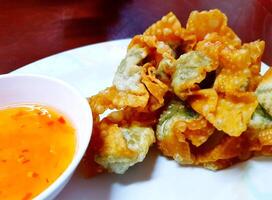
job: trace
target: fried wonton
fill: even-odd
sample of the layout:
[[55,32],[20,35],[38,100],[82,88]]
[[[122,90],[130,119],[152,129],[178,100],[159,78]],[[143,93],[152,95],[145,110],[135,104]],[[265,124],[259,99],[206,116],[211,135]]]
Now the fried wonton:
[[250,70],[247,68],[243,70],[236,70],[236,71],[229,69],[223,68],[217,76],[214,83],[214,89],[218,92],[226,93],[243,92],[247,91],[249,85],[251,74]]
[[141,80],[146,87],[149,92],[154,98],[157,102],[158,103],[152,103],[150,109],[150,111],[152,111],[156,110],[162,106],[163,106],[164,102],[164,96],[169,89],[168,86],[158,79],[156,77],[156,69],[150,64],[148,63],[143,66],[144,67],[144,71],[142,75],[142,80]]
[[159,122],[157,126],[156,134],[158,141],[158,146],[164,155],[172,157],[178,162],[182,164],[192,164],[194,161],[194,155],[190,151],[190,147],[189,140],[194,146],[199,146],[205,142],[214,131],[214,127],[202,117],[184,104],[184,102],[176,100],[170,102],[167,108],[160,117]]
[[211,65],[211,59],[202,53],[197,51],[192,51],[185,54],[181,55],[177,61],[176,62],[176,69],[172,77],[172,80],[171,85],[176,95],[180,97],[181,99],[185,99],[186,95],[186,92],[197,87],[197,85],[196,84],[201,82],[205,77],[207,72],[212,71],[213,69]]
[[208,89],[194,92],[189,98],[189,102],[193,109],[202,115],[214,126],[219,130],[223,131],[227,134],[231,136],[239,136],[245,131],[253,113],[258,104],[255,96],[251,93],[242,93],[238,94],[230,95],[217,94],[214,89]]
[[91,97],[89,100],[93,113],[96,116],[103,113],[108,109],[121,109],[127,107],[144,107],[148,104],[149,94],[144,85],[141,81],[141,76],[143,69],[142,67],[137,65],[147,56],[148,49],[144,47],[140,47],[136,45],[128,50],[126,57],[122,61],[119,66],[115,74],[112,86]]
[[124,91],[128,91],[132,93],[140,93],[144,90],[143,85],[140,81],[141,77],[141,75],[142,67],[138,65],[147,55],[149,50],[145,47],[141,47],[137,45],[136,45],[131,48],[128,51],[125,58],[123,59],[118,67],[113,80],[113,85],[118,89],[116,90]]
[[264,46],[264,41],[256,41],[251,43],[245,44],[239,49],[229,47],[225,47],[225,48],[221,50],[219,56],[220,64],[222,68],[217,77],[214,84],[215,89],[220,92],[226,92],[230,93],[240,91],[254,91],[256,88],[260,80],[260,58],[263,52]]
[[148,151],[150,145],[155,142],[154,133],[152,128],[146,127],[141,127],[136,125],[132,125],[128,127],[120,127],[116,124],[108,123],[106,121],[102,121],[99,129],[100,133],[100,137],[102,141],[101,147],[95,156],[95,161],[109,171],[114,172],[119,174],[123,174],[128,168],[138,162],[143,161]]
[[222,45],[221,41],[209,41],[209,37],[207,40],[205,38],[204,40],[197,43],[195,50],[199,51],[203,53],[208,56],[208,57],[212,59],[212,67],[210,67],[214,70],[217,69],[217,68],[219,64],[219,56],[221,51],[223,47],[223,43]]
[[196,11],[191,12],[191,13],[187,22],[186,29],[186,31],[190,34],[195,35],[197,39],[197,41],[200,41],[204,39],[207,34],[212,33],[217,33],[234,46],[240,47],[241,43],[241,42],[239,38],[227,25],[227,17],[220,10],[216,9],[213,10],[200,12]]
[[128,48],[134,48],[134,46],[138,47],[139,46],[143,47],[148,50],[149,54],[148,55],[145,59],[145,63],[142,62],[142,65],[149,63],[158,69],[156,73],[160,76],[161,80],[166,83],[169,83],[169,75],[171,75],[174,71],[175,54],[174,49],[173,49],[167,44],[163,42],[158,40],[155,36],[145,35],[138,35],[134,37],[130,43]]
[[147,35],[156,36],[157,39],[173,46],[174,45],[175,46],[180,43],[182,39],[181,36],[184,31],[179,21],[175,15],[171,12],[166,15],[160,20],[155,23],[148,28],[144,33],[144,35]]
[[249,158],[253,155],[272,155],[272,85],[269,81],[272,76],[272,70],[268,71],[263,78],[260,74],[261,58],[264,51],[264,42],[259,40],[248,43],[242,43],[240,39],[228,25],[226,15],[217,9],[206,11],[192,11],[184,29],[176,16],[171,12],[153,24],[142,34],[134,36],[128,46],[126,55],[119,65],[115,74],[112,86],[89,98],[89,102],[93,112],[94,120],[94,133],[91,141],[90,166],[94,172],[108,171],[118,173],[123,173],[131,166],[143,160],[146,155],[151,144],[156,141],[158,149],[165,155],[172,158],[181,164],[202,166],[214,170],[222,169]]

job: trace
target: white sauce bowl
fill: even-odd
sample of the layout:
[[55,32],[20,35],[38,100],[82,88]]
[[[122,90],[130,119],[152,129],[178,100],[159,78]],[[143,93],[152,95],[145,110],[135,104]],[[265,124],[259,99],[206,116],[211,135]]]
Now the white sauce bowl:
[[22,104],[38,104],[48,106],[54,108],[66,116],[72,123],[76,131],[76,150],[72,161],[63,173],[47,188],[40,194],[34,198],[37,200],[49,200],[55,198],[69,181],[85,152],[89,143],[92,131],[92,117],[91,110],[87,101],[78,91],[66,83],[57,79],[38,75],[23,75],[7,74],[5,75],[0,75],[0,107]]

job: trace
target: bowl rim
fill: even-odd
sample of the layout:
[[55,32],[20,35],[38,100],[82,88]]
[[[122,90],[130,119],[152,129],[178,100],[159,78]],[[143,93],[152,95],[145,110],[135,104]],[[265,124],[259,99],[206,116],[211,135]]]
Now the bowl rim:
[[[63,187],[69,179],[71,175],[72,175],[79,164],[86,151],[90,141],[92,133],[93,123],[93,118],[91,109],[87,100],[77,89],[66,82],[62,80],[52,77],[49,76],[32,74],[25,73],[23,74],[4,74],[0,75],[0,79],[6,79],[19,77],[20,78],[27,78],[38,79],[36,80],[42,79],[45,81],[49,81],[54,83],[55,84],[61,85],[69,90],[71,94],[75,96],[79,99],[79,103],[86,109],[86,118],[89,118],[88,123],[85,130],[88,135],[85,140],[83,140],[82,144],[79,145],[78,140],[77,141],[77,147],[78,147],[72,160],[60,176],[51,184],[41,192],[41,193],[34,197],[35,200],[41,200],[46,199],[55,192],[59,189],[61,191]],[[76,138],[81,133],[77,133],[77,134]]]

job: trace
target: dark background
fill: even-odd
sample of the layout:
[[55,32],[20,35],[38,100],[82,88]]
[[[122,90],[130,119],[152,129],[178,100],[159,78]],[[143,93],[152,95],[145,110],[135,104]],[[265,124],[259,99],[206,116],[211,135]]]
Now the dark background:
[[27,0],[16,1],[0,0],[0,73],[6,73],[37,60],[62,51],[73,48],[94,43],[116,39],[131,37],[136,34],[141,33],[152,23],[159,19],[169,11],[173,11],[179,18],[184,27],[191,10],[198,10],[219,8],[228,16],[229,24],[244,42],[255,40],[260,38],[266,41],[266,49],[263,61],[272,66],[272,0],[133,0],[44,0]]

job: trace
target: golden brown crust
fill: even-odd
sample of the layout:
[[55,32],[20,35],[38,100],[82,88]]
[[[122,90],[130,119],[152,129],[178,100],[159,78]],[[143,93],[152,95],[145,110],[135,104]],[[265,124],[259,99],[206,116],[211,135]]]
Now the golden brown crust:
[[[171,12],[152,25],[141,35],[134,36],[129,45],[127,54],[118,69],[114,81],[114,85],[90,98],[90,105],[94,113],[95,125],[95,135],[91,142],[95,147],[91,156],[99,165],[93,163],[101,172],[101,164],[105,169],[118,173],[123,172],[130,166],[137,162],[141,162],[153,141],[152,139],[153,129],[157,126],[156,137],[158,149],[166,156],[171,157],[181,164],[202,166],[214,170],[222,169],[249,158],[255,154],[272,155],[271,131],[267,125],[271,120],[267,115],[272,113],[272,73],[271,69],[261,78],[260,72],[261,58],[265,46],[264,42],[259,40],[249,43],[242,44],[240,39],[227,24],[227,16],[218,9],[208,11],[193,11],[190,15],[186,27],[182,27],[176,16]],[[129,140],[135,136],[133,143],[140,144],[140,132],[148,133],[147,143],[141,145],[142,153],[129,149]],[[256,109],[259,103],[269,114],[265,115]],[[118,110],[105,116],[101,115],[110,109]],[[208,80],[210,84],[203,84]],[[211,74],[214,77],[209,81]],[[135,90],[133,83],[137,86]],[[248,128],[250,122],[252,126]]]

